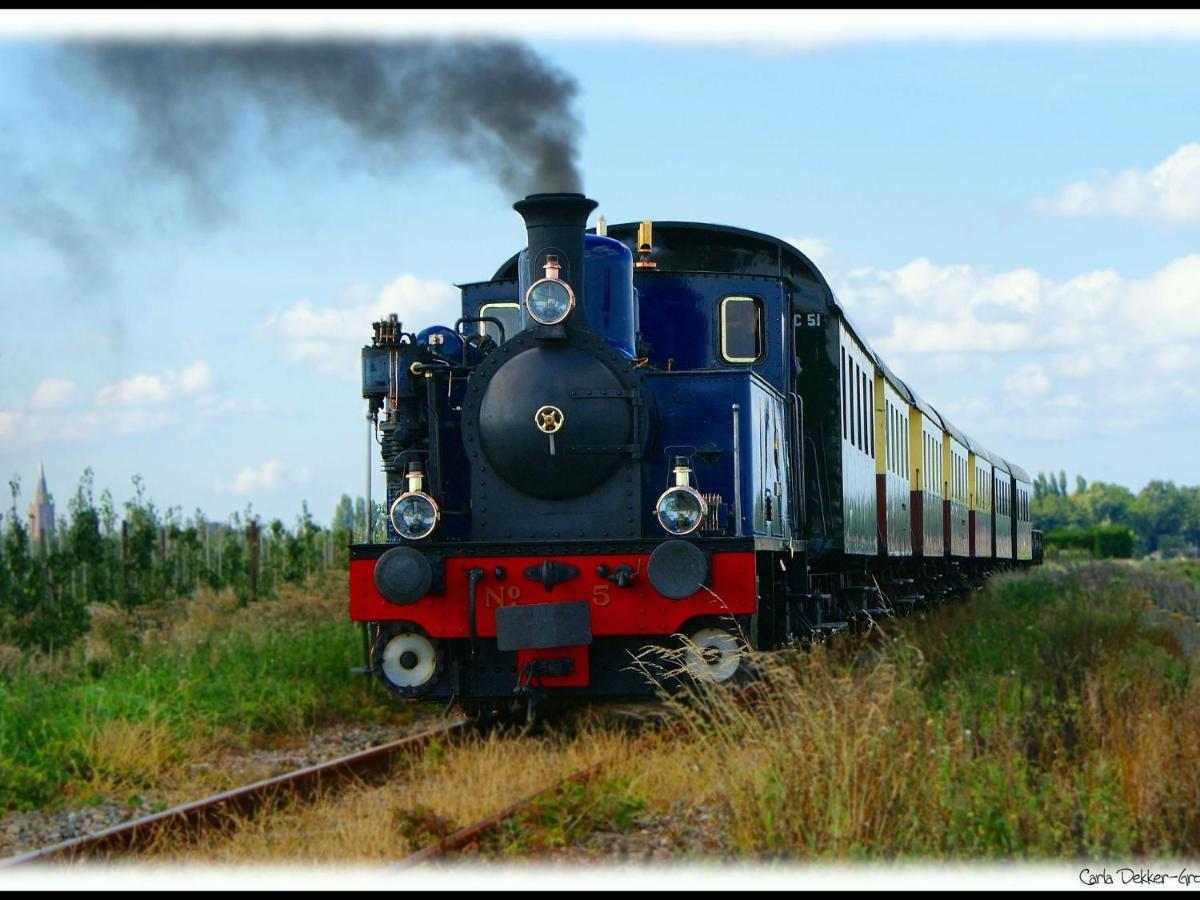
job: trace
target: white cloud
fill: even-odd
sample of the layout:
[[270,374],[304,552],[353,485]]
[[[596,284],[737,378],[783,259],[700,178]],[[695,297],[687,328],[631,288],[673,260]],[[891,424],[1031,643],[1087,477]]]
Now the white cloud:
[[921,257],[895,269],[861,267],[838,271],[836,251],[825,273],[856,328],[906,382],[967,433],[1002,451],[1013,434],[1040,441],[1089,432],[1129,429],[1166,416],[1166,397],[1193,401],[1192,395],[1171,389],[1158,372],[1177,377],[1194,369],[1200,361],[1200,254],[1178,258],[1145,278],[1130,279],[1111,269],[1099,269],[1064,279],[1050,278],[1026,267],[1000,272],[965,264],[942,265]]
[[1200,353],[1197,348],[1186,344],[1169,344],[1160,348],[1159,352],[1153,356],[1152,363],[1158,370],[1166,372],[1176,372],[1185,371],[1196,366]]
[[371,341],[371,323],[396,312],[405,330],[415,332],[435,324],[451,325],[461,314],[460,295],[453,286],[404,274],[376,292],[361,286],[350,289],[340,303],[319,307],[306,299],[272,315],[256,329],[258,333],[279,341],[286,359],[309,366],[320,372],[357,378],[359,362],[358,350]]
[[[38,384],[27,406],[0,411],[0,437],[4,446],[21,445],[27,447],[62,441],[91,442],[106,436],[139,434],[163,427],[177,420],[170,405],[175,401],[186,400],[189,414],[183,424],[193,431],[204,428],[204,422],[235,409],[235,400],[214,393],[212,372],[206,362],[198,361],[181,370],[169,369],[159,373],[139,373],[96,389],[89,405],[74,382],[66,379],[45,379]],[[61,410],[70,401],[75,401],[70,415],[63,415]]]
[[1055,355],[1051,361],[1054,373],[1059,376],[1069,378],[1089,378],[1099,374],[1119,368],[1124,364],[1128,351],[1125,347],[1111,344],[1103,344],[1093,346],[1083,347]]
[[273,490],[284,483],[303,484],[311,479],[311,471],[307,466],[289,467],[277,459],[273,458],[256,467],[251,465],[244,466],[238,471],[230,485],[217,480],[216,485],[217,490],[239,496]]
[[1136,333],[1151,341],[1176,341],[1200,338],[1200,254],[1193,254],[1173,261],[1161,269],[1145,282],[1131,284],[1129,302],[1121,311],[1123,315],[1119,325],[1134,328]]
[[853,320],[875,336],[877,348],[885,353],[936,354],[1060,351],[1054,364],[1064,372],[1085,375],[1106,361],[1094,359],[1097,349],[1143,347],[1200,339],[1200,254],[1174,260],[1144,280],[1128,280],[1111,270],[1097,270],[1060,282],[1027,269],[998,273],[967,265],[938,265],[921,258],[895,270],[860,268],[832,280],[838,295]]
[[1033,206],[1041,212],[1065,216],[1109,216],[1148,219],[1177,223],[1200,220],[1200,143],[1190,143],[1182,146],[1158,165],[1148,171],[1130,169],[1115,175],[1102,174],[1090,181],[1084,180],[1069,183],[1053,198],[1039,198]]
[[159,374],[139,373],[117,382],[101,387],[96,393],[96,405],[102,407],[144,407],[161,405],[182,396],[195,397],[209,390],[213,384],[211,370],[205,362],[198,361],[181,371],[169,369]]
[[272,459],[255,468],[250,466],[243,467],[237,474],[230,488],[231,492],[236,495],[244,495],[254,491],[270,489],[276,486],[282,473],[282,465],[278,460]]
[[1026,364],[1013,371],[1004,381],[1005,390],[1016,395],[1024,402],[1041,397],[1049,391],[1051,383],[1042,366],[1038,364]]
[[98,406],[105,407],[140,407],[158,405],[166,402],[170,395],[169,389],[164,380],[158,376],[138,374],[128,378],[100,388],[96,393],[95,399]]
[[819,264],[830,255],[831,249],[827,243],[819,239],[811,237],[789,237],[785,240],[806,255],[815,263]]
[[1055,397],[1049,400],[1049,404],[1055,407],[1063,409],[1081,409],[1086,408],[1088,404],[1077,394],[1063,394]]
[[948,354],[931,354],[926,362],[930,369],[940,374],[948,375],[965,371],[972,367],[973,363],[972,359],[964,354],[952,353]]
[[30,404],[33,409],[56,409],[65,406],[77,393],[77,385],[69,379],[50,378],[40,382],[35,389]]
[[205,362],[199,361],[179,373],[178,383],[183,392],[188,395],[195,395],[200,394],[210,389],[213,382],[211,370]]
[[1193,382],[1173,381],[1168,386],[1168,390],[1174,398],[1200,399],[1200,386]]
[[27,447],[64,441],[91,442],[98,438],[136,434],[162,427],[171,421],[171,417],[163,411],[138,408],[96,408],[66,415],[53,411],[27,409],[21,410],[0,411],[0,446],[22,445]]

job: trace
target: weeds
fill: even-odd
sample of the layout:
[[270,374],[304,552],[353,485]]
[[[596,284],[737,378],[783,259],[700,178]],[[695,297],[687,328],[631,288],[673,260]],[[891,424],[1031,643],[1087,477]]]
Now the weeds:
[[[997,578],[971,603],[912,624],[892,623],[849,651],[823,649],[756,660],[762,678],[750,699],[720,686],[670,700],[687,734],[672,762],[695,772],[693,783],[706,785],[704,800],[721,806],[725,844],[737,855],[759,858],[1047,858],[1196,853],[1200,848],[1200,694],[1188,648],[1198,597],[1195,587],[1173,574],[1114,564],[1055,569]],[[667,784],[654,770],[645,772],[646,784]]]
[[[198,841],[161,851],[178,861],[345,863],[355,861],[393,863],[546,787],[548,783],[604,760],[617,770],[630,768],[633,741],[626,733],[587,726],[574,733],[476,735],[447,744],[434,756],[422,752],[396,768],[388,784],[350,787],[326,795],[313,804],[289,804],[257,816],[231,835],[206,832]],[[530,828],[517,830],[522,842],[510,851],[515,854],[538,847],[559,849],[600,824],[632,823],[642,802],[627,781],[615,774],[609,779],[596,779],[583,790],[572,790],[537,805],[530,813]],[[503,839],[490,837],[475,849],[486,853],[506,851]]]
[[[489,736],[421,754],[387,787],[350,791],[309,808],[292,807],[254,821],[235,839],[218,839],[197,851],[206,859],[394,860],[545,785],[549,779],[606,759],[605,776],[540,801],[479,850],[506,857],[568,851],[590,832],[662,826],[669,841],[685,822],[706,832],[685,846],[759,860],[1063,859],[1194,855],[1200,851],[1200,706],[1196,628],[1200,589],[1177,567],[1089,563],[1000,577],[967,603],[920,619],[892,621],[861,639],[753,660],[760,677],[749,691],[720,686],[676,693],[666,700],[677,726],[653,741],[593,727],[571,737]],[[176,660],[172,676],[147,677],[149,689],[130,690],[139,667],[114,651],[99,676],[69,681],[73,709],[93,703],[87,741],[61,742],[45,721],[22,719],[29,747],[56,747],[57,769],[39,764],[38,755],[0,752],[0,782],[57,791],[56,774],[76,766],[84,785],[137,785],[131,754],[161,769],[174,765],[181,734],[228,735],[227,730],[294,725],[361,702],[341,668],[350,663],[296,637],[272,644],[295,621],[319,635],[325,612],[286,609],[261,613],[256,625],[241,619],[235,636],[203,624],[210,608],[201,604],[191,621],[143,622],[133,653]],[[312,694],[294,686],[307,664]],[[355,643],[340,625],[344,654],[352,656]],[[225,685],[204,685],[205,674],[226,676]],[[43,708],[57,688],[41,687]],[[128,629],[114,626],[114,648]],[[12,692],[0,705],[9,716]]]
[[570,847],[581,838],[600,830],[625,831],[632,827],[636,818],[645,808],[645,798],[632,790],[626,779],[609,777],[586,782],[567,782],[558,790],[533,802],[520,815],[505,821],[495,836],[489,839],[486,851],[503,856],[517,856]]
[[33,656],[0,671],[0,809],[34,807],[97,793],[120,797],[180,774],[185,763],[222,747],[247,745],[255,734],[299,731],[342,718],[379,718],[394,715],[371,685],[348,673],[358,661],[357,635],[345,619],[343,574],[301,587],[281,589],[279,597],[244,608],[231,592],[201,594],[189,600],[131,611],[107,607],[92,614],[93,628],[84,644],[54,656]]

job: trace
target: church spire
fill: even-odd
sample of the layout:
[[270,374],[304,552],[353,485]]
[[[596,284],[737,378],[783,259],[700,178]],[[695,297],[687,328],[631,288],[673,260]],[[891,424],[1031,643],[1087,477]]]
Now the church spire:
[[29,507],[29,533],[37,552],[45,552],[54,532],[54,520],[55,510],[46,483],[44,468],[44,461],[41,461],[33,500]]
[[47,502],[48,493],[45,476],[44,467],[44,461],[39,461],[38,481],[35,487],[34,503],[40,505]]

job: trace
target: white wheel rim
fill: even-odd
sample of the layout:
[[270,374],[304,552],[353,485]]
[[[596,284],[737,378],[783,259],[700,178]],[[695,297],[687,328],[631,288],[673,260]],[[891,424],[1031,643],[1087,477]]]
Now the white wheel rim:
[[[382,668],[384,676],[393,684],[402,688],[410,688],[422,686],[431,680],[436,670],[436,649],[429,639],[418,633],[406,633],[393,636],[385,646],[382,656]],[[412,653],[417,660],[411,667],[407,667],[401,662],[406,653]]]
[[712,627],[700,629],[690,636],[686,651],[686,663],[689,673],[697,680],[720,683],[729,680],[737,672],[740,662],[740,651],[737,639],[727,631],[719,628]]

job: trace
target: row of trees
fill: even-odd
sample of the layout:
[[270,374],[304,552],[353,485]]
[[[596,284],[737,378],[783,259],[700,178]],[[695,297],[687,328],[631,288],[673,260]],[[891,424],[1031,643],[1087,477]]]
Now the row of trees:
[[118,507],[108,489],[95,498],[93,472],[87,470],[47,540],[35,544],[20,512],[20,485],[17,479],[10,481],[11,507],[0,526],[0,643],[49,651],[65,646],[87,632],[89,604],[106,603],[129,609],[172,598],[191,595],[197,588],[232,589],[244,604],[271,594],[280,584],[302,582],[317,571],[346,568],[349,544],[364,537],[364,501],[341,497],[330,528],[315,523],[306,503],[291,528],[278,519],[263,523],[250,507],[221,521],[211,521],[199,508],[186,517],[179,508],[160,509],[147,498],[141,477],[133,478],[134,495]]
[[1200,545],[1200,486],[1178,486],[1172,481],[1153,480],[1136,494],[1123,486],[1101,482],[1088,483],[1082,476],[1076,477],[1073,491],[1069,491],[1065,471],[1056,475],[1039,474],[1035,480],[1031,512],[1034,525],[1047,533],[1090,530],[1102,526],[1123,526],[1131,530],[1135,538],[1134,552],[1139,554],[1194,555]]
[[[232,589],[245,604],[270,594],[282,583],[300,583],[316,572],[331,569],[346,570],[349,544],[364,537],[364,498],[341,497],[328,528],[315,523],[305,503],[291,528],[277,518],[264,524],[251,508],[214,522],[198,509],[186,517],[179,508],[160,509],[147,498],[141,477],[133,478],[133,496],[119,506],[107,489],[95,498],[93,475],[89,468],[45,544],[35,545],[19,511],[20,485],[17,479],[10,481],[11,507],[0,523],[0,643],[49,650],[69,644],[88,630],[90,603],[107,603],[131,609],[153,602],[189,595],[198,588]],[[1066,474],[1036,476],[1031,512],[1035,525],[1065,546],[1119,547],[1122,556],[1130,544],[1121,535],[1132,531],[1134,553],[1194,554],[1200,545],[1200,487],[1178,487],[1172,482],[1152,481],[1136,495],[1122,486],[1076,479],[1073,492],[1068,490]],[[377,530],[381,527],[383,511],[377,504],[373,520]]]

